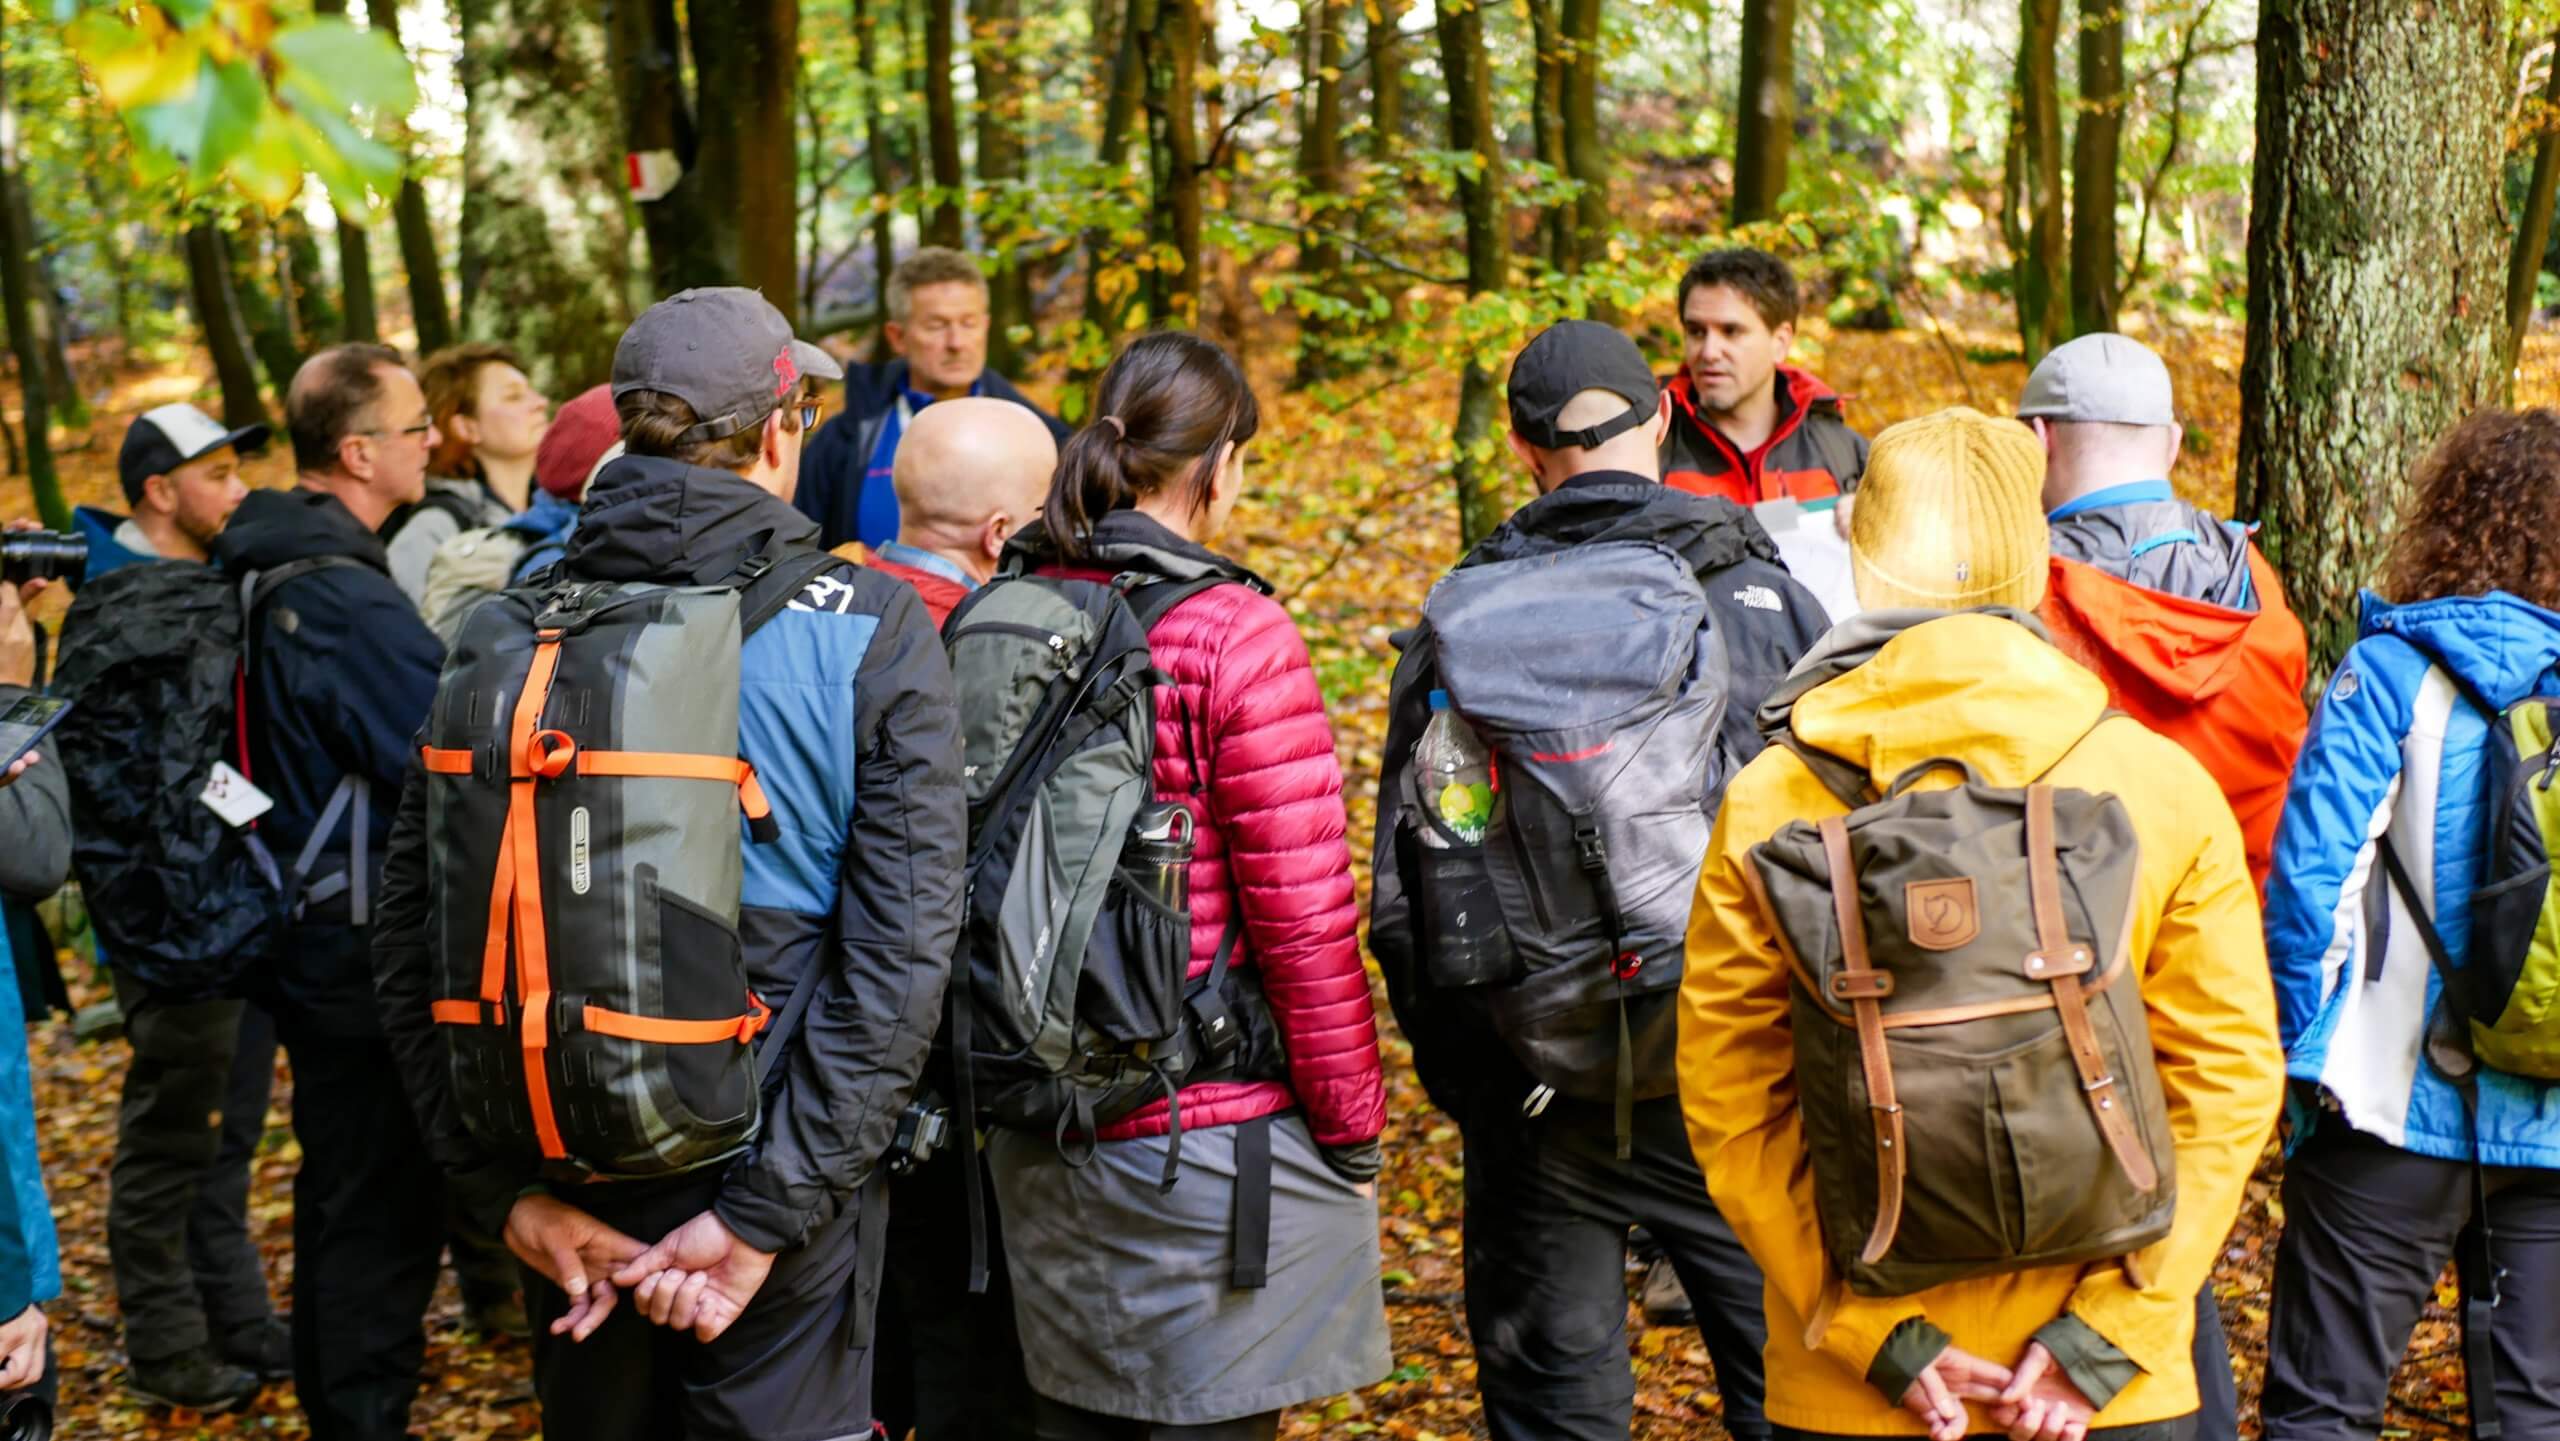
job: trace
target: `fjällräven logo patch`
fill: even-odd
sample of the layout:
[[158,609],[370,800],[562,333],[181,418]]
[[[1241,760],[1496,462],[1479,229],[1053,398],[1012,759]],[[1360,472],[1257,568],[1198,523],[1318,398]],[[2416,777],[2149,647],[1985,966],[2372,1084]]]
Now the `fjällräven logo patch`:
[[1905,893],[1908,935],[1915,946],[1932,951],[1952,951],[1973,941],[1979,935],[1980,919],[1974,881],[1971,877],[1909,882]]

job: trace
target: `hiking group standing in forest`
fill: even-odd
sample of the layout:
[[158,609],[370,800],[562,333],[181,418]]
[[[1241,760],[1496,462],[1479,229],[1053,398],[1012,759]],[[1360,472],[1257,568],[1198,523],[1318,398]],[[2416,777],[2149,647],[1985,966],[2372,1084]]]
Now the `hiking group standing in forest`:
[[[1070,431],[987,366],[988,286],[969,257],[926,248],[886,283],[886,364],[841,365],[748,289],[681,291],[622,334],[608,382],[553,409],[505,349],[337,346],[306,361],[287,395],[294,487],[247,490],[236,461],[267,438],[173,405],[137,419],[120,458],[130,517],[95,512],[51,688],[72,706],[0,788],[0,890],[30,898],[80,880],[131,1036],[109,1231],[134,1391],[161,1404],[221,1411],[289,1375],[318,1441],[405,1437],[424,1362],[423,1316],[448,1251],[481,1330],[529,1332],[546,1436],[1245,1441],[1390,1371],[1376,1201],[1389,1108],[1328,702],[1288,607],[1230,552],[1265,414],[1234,356],[1182,331],[1123,344]],[[1723,249],[1679,277],[1680,367],[1660,377],[1617,329],[1564,320],[1514,356],[1507,384],[1510,462],[1538,494],[1468,550],[1395,640],[1366,937],[1423,1087],[1463,1137],[1465,1311],[1487,1431],[1501,1441],[1627,1435],[1630,1246],[1650,1261],[1643,1312],[1696,1323],[1734,1436],[2230,1441],[2239,1409],[2210,1275],[2279,1118],[2287,1158],[2262,1423],[2268,1438],[2368,1437],[2440,1268],[2459,1262],[2474,1425],[2560,1436],[2560,953],[2552,948],[2560,628],[2560,414],[2483,412],[2427,456],[2353,647],[2306,711],[2306,639],[2250,530],[2176,498],[2180,413],[2160,357],[2121,334],[2082,335],[2039,361],[2009,419],[1955,408],[1860,436],[1837,393],[1788,360],[1802,296],[1776,257]],[[50,1386],[42,1303],[60,1290],[24,1052],[0,1053],[0,1389]],[[247,1243],[247,1164],[280,1043],[295,1074],[294,1296],[278,1319]],[[16,584],[0,586],[0,712],[41,680]]]

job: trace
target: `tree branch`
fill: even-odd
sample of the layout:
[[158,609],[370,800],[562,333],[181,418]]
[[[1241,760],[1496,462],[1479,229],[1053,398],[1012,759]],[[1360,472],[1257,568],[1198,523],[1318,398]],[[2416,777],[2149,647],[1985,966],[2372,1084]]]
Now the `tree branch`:
[[2162,155],[2143,185],[2141,212],[2136,241],[2125,273],[2118,287],[2118,296],[2129,296],[2147,268],[2147,240],[2165,179],[2175,161],[2183,136],[2183,102],[2192,61],[2210,50],[2200,51],[2195,42],[2219,0],[2204,0],[2181,41],[2181,52],[2170,68],[2174,76],[2169,103],[2169,131]]
[[1466,284],[1465,278],[1433,274],[1398,261],[1379,252],[1355,237],[1298,223],[1280,223],[1228,209],[1212,209],[1205,212],[1244,224],[1278,233],[1313,237],[1341,245],[1365,257],[1382,268],[1429,283],[1460,288]]

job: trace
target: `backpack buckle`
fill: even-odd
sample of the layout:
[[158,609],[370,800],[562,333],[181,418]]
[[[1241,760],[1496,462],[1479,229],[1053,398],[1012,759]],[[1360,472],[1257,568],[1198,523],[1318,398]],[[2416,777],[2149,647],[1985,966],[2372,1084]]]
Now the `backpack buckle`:
[[1604,839],[1596,826],[1586,824],[1575,828],[1573,838],[1580,867],[1587,873],[1605,873],[1607,866],[1607,853]]

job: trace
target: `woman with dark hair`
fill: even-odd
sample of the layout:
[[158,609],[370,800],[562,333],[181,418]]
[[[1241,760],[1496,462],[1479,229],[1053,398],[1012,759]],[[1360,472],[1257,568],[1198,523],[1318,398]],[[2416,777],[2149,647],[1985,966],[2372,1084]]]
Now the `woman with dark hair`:
[[[1303,641],[1264,581],[1211,548],[1237,505],[1259,408],[1237,364],[1217,346],[1183,333],[1155,333],[1134,340],[1099,378],[1090,424],[1063,447],[1042,520],[1015,541],[1023,559],[1045,573],[1094,579],[1222,580],[1172,606],[1148,632],[1154,665],[1170,682],[1157,686],[1154,797],[1188,807],[1197,826],[1189,879],[1192,978],[1208,975],[1222,943],[1230,945],[1229,974],[1265,1000],[1280,1056],[1241,1079],[1195,1083],[1179,1092],[1179,1130],[1164,1100],[1104,1125],[1074,1166],[1051,1135],[998,1130],[988,1144],[1041,1441],[1248,1441],[1275,1436],[1281,1409],[1376,1382],[1391,1365],[1380,1288],[1375,1194],[1385,1099],[1370,992],[1358,950],[1340,774],[1321,696]],[[1267,1169],[1267,1252],[1247,1218],[1261,1215]],[[1178,1143],[1178,1181],[1162,1188],[1168,1153]]]
[[2455,428],[2422,463],[2382,570],[2383,595],[2364,597],[2358,640],[2328,684],[2297,765],[2277,841],[2265,923],[2293,1092],[2263,1414],[2268,1440],[2370,1436],[2385,1411],[2391,1377],[2447,1257],[2462,1268],[2474,1425],[2492,1405],[2509,1436],[2560,1436],[2560,1042],[2560,952],[2554,952],[2547,837],[2560,842],[2560,794],[2549,790],[2560,682],[2560,411],[2480,413]]

